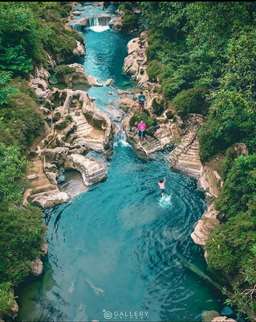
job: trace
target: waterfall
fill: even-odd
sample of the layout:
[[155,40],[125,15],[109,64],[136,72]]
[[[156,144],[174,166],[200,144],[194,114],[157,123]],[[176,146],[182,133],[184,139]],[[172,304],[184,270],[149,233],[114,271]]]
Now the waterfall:
[[127,137],[125,132],[121,124],[118,124],[117,126],[118,128],[116,138],[114,145],[115,146],[122,145],[120,146],[126,147],[131,146],[127,141]]
[[111,19],[111,17],[109,16],[96,16],[88,18],[88,21],[89,29],[95,32],[101,32],[105,31],[109,29],[109,22]]

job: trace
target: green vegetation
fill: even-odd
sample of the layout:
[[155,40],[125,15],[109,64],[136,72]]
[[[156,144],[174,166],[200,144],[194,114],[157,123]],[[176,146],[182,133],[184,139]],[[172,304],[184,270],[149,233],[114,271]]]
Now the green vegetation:
[[23,2],[15,3],[5,2],[0,4],[0,223],[0,315],[7,314],[14,301],[13,287],[17,286],[29,273],[31,269],[31,261],[41,254],[41,246],[44,233],[41,212],[38,208],[30,207],[26,208],[22,207],[22,197],[26,186],[25,175],[28,158],[28,150],[36,138],[43,133],[44,125],[39,109],[38,103],[34,93],[28,84],[28,78],[36,66],[41,65],[51,70],[51,59],[58,64],[65,62],[73,62],[75,57],[72,53],[76,45],[76,40],[81,40],[77,33],[64,28],[71,6],[69,3],[31,2]]
[[0,312],[3,314],[7,314],[10,308],[14,304],[15,298],[14,300],[14,295],[11,288],[11,283],[1,283],[0,286]]
[[165,103],[163,99],[155,98],[152,103],[152,107],[153,113],[157,116],[159,116],[164,112],[165,108]]
[[[203,162],[216,160],[217,155],[221,160],[221,171],[224,181],[224,185],[216,204],[222,224],[212,232],[207,248],[209,259],[209,268],[217,279],[231,291],[229,302],[242,312],[246,313],[251,321],[256,319],[256,225],[256,169],[256,80],[255,76],[256,56],[256,2],[250,2],[157,2],[136,3],[141,11],[140,19],[148,31],[149,46],[147,55],[149,60],[147,71],[151,81],[158,81],[167,104],[175,107],[177,114],[184,118],[190,113],[200,113],[206,117],[206,121],[199,131],[200,153]],[[235,149],[235,143],[243,143],[248,147],[249,156],[239,156],[241,151]]]
[[181,116],[182,117],[184,117],[190,113],[207,114],[208,108],[207,96],[207,92],[205,89],[197,88],[191,88],[193,89],[183,90],[179,93],[177,95],[173,101],[173,103],[176,109],[177,114]]
[[136,2],[119,2],[118,9],[124,13],[124,16],[122,22],[122,31],[127,32],[131,32],[138,31],[138,30],[140,27],[140,22],[138,19],[138,13],[137,15],[134,11],[134,9],[138,7],[138,3]]
[[130,122],[130,126],[136,126],[142,119],[145,122],[148,127],[156,126],[157,123],[156,120],[151,117],[150,117],[149,113],[145,111],[146,112],[137,112],[131,117]]

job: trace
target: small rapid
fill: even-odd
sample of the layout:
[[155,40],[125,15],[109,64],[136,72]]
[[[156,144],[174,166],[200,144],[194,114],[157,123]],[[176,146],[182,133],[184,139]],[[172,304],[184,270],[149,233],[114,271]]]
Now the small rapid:
[[[49,245],[49,254],[45,264],[45,272],[43,276],[29,284],[20,291],[20,308],[19,321],[66,321],[119,320],[132,321],[131,315],[125,318],[121,313],[132,312],[133,320],[138,320],[133,312],[143,312],[143,319],[150,321],[201,321],[201,313],[205,310],[219,310],[218,296],[208,285],[183,267],[177,256],[178,251],[187,259],[204,270],[205,264],[201,249],[192,242],[190,235],[196,222],[202,214],[205,208],[204,196],[198,189],[194,180],[182,174],[172,171],[159,155],[150,161],[139,159],[127,141],[121,126],[115,140],[112,159],[108,163],[108,176],[107,180],[90,188],[87,192],[81,193],[69,203],[52,209],[45,213],[45,218],[48,228],[47,237]],[[127,53],[126,46],[129,38],[125,35],[111,30],[96,32],[92,29],[84,32],[86,46],[85,71],[101,80],[114,79],[114,88],[98,87],[90,88],[89,95],[95,97],[97,106],[106,112],[110,104],[114,109],[119,90],[133,85],[122,72],[123,59]],[[157,185],[158,179],[166,177],[168,200],[162,201]],[[91,5],[84,12],[93,12],[95,6]],[[98,14],[99,8],[95,8]]]

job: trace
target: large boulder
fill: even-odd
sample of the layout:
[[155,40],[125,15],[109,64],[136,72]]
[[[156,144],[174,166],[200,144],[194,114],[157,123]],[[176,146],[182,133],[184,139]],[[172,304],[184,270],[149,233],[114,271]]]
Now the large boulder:
[[43,263],[40,258],[36,258],[33,262],[32,260],[31,267],[31,271],[34,276],[40,276],[43,272]]
[[201,169],[201,173],[198,182],[199,187],[203,190],[209,195],[215,197],[217,197],[223,185],[223,181],[218,172],[211,167],[207,165],[204,165]]
[[217,219],[218,213],[214,206],[214,202],[208,206],[208,207],[201,218],[197,223],[191,235],[191,237],[195,243],[201,246],[205,246],[211,232],[219,223],[219,220]]
[[214,317],[211,322],[237,322],[237,321],[231,318],[229,318],[225,316],[216,316],[218,317]]
[[94,86],[101,87],[103,86],[103,83],[99,82],[94,76],[90,75],[88,75],[87,78],[88,83],[90,86]]
[[74,169],[80,172],[82,176],[85,185],[88,186],[95,183],[103,180],[107,176],[107,172],[106,165],[101,161],[91,158],[86,157],[82,155],[76,154],[73,154],[69,155],[65,163],[65,168],[69,168]]
[[33,196],[32,197],[32,203],[39,206],[44,209],[49,208],[51,208],[57,205],[68,202],[70,200],[70,196],[66,193],[65,192],[61,192],[57,189],[52,191],[47,192],[39,193]]

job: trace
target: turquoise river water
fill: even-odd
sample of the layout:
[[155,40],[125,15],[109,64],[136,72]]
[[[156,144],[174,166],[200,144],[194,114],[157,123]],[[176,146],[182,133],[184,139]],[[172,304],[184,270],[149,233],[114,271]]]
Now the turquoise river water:
[[[197,188],[195,181],[185,175],[172,171],[160,157],[147,161],[139,159],[130,146],[117,141],[115,145],[112,158],[108,165],[108,176],[107,180],[94,186],[87,192],[81,194],[70,203],[52,209],[44,215],[48,228],[49,255],[45,262],[44,275],[39,279],[30,282],[20,290],[19,299],[20,311],[18,321],[90,321],[94,320],[131,321],[143,320],[154,321],[201,321],[201,313],[205,310],[220,309],[220,303],[213,289],[198,277],[183,267],[176,256],[178,243],[180,252],[190,261],[204,270],[205,265],[201,249],[194,245],[190,237],[193,227],[205,208],[204,196]],[[98,106],[104,110],[116,99],[118,89],[126,88],[132,85],[128,77],[122,74],[123,59],[127,53],[126,45],[129,38],[124,34],[110,30],[99,32],[88,30],[83,33],[86,44],[86,55],[84,64],[86,72],[101,80],[114,79],[114,87],[92,87],[88,93],[95,98]],[[159,193],[156,182],[162,177],[166,177],[168,194],[171,195],[171,201],[166,208],[159,203]]]

